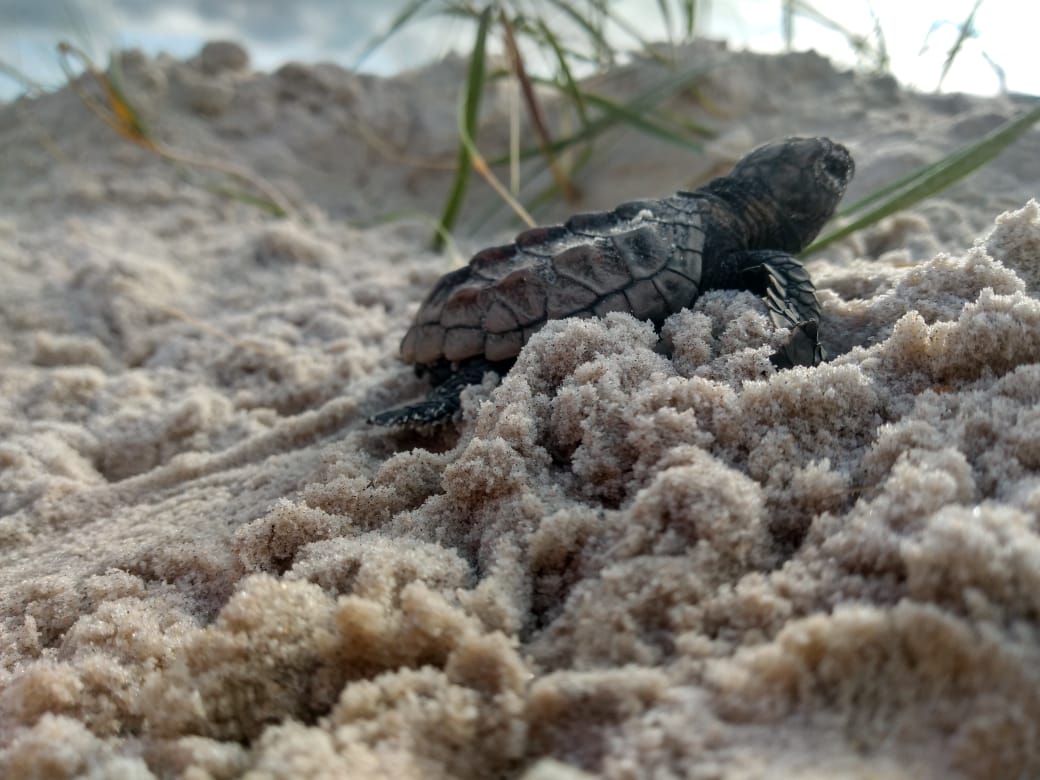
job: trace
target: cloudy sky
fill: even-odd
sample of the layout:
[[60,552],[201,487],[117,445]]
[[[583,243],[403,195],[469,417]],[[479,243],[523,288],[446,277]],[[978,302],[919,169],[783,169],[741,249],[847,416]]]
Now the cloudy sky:
[[[230,38],[247,44],[255,66],[269,70],[288,60],[331,60],[351,67],[367,41],[386,28],[407,0],[182,0],[0,0],[0,99],[10,99],[23,89],[5,70],[12,67],[48,87],[62,83],[54,48],[64,38],[86,49],[102,63],[112,49],[135,47],[153,53],[164,51],[177,56],[191,56],[206,39]],[[945,53],[956,36],[956,24],[968,15],[975,0],[814,0],[811,5],[847,30],[868,36],[874,25],[869,8],[877,15],[897,79],[924,89],[935,89]],[[1003,72],[1008,90],[1040,95],[1040,73],[1031,54],[1040,24],[1040,2],[1017,0],[984,0],[976,17],[977,38],[969,40],[944,85],[944,91],[960,90],[992,95],[1001,85],[998,68]],[[733,44],[770,52],[781,49],[780,0],[701,0],[700,33],[729,40]],[[467,51],[474,29],[466,19],[424,21],[411,25],[365,61],[362,69],[385,74],[438,57],[453,49]],[[801,17],[795,24],[796,48],[814,48],[839,61],[852,65],[856,59],[843,34]],[[649,39],[665,37],[658,0],[614,0],[617,9]],[[532,9],[547,7],[538,0],[513,0]],[[626,46],[633,40],[618,29],[615,39]],[[560,20],[561,31],[566,32],[566,20]]]

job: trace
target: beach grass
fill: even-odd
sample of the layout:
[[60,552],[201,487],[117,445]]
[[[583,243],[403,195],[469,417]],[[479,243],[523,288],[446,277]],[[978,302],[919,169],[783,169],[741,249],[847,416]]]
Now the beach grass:
[[[690,86],[713,65],[688,67],[661,55],[662,48],[651,46],[607,0],[573,4],[557,0],[478,3],[454,0],[410,0],[388,26],[363,48],[359,63],[408,26],[439,15],[473,19],[477,24],[459,127],[458,165],[434,240],[435,247],[443,245],[443,236],[455,228],[470,172],[476,170],[526,225],[532,223],[528,211],[559,197],[571,202],[580,186],[575,177],[596,159],[595,139],[608,130],[623,126],[643,135],[680,145],[694,155],[701,151],[701,141],[714,135],[710,128],[676,120],[660,110],[660,104],[677,91]],[[945,190],[987,163],[1040,119],[1035,110],[1025,112],[991,133],[874,191],[841,212],[847,224],[825,235],[806,250],[809,254]],[[478,128],[473,111],[479,106],[478,88],[495,78],[513,78],[519,84],[537,143],[486,158],[478,151]],[[671,75],[624,103],[592,92],[573,73],[593,62],[607,67],[634,50],[671,65]],[[890,58],[882,24],[871,8],[872,28],[867,31],[850,30],[805,0],[784,0],[779,4],[784,37],[790,47],[795,18],[803,19],[841,34],[865,71],[888,73]],[[695,37],[700,10],[697,0],[657,0],[656,6],[671,52],[679,42]],[[578,130],[551,134],[533,84],[558,95],[573,114]],[[938,81],[938,90],[969,38],[977,34],[972,23],[984,0],[976,0],[968,15],[957,25],[958,36],[947,52]],[[522,205],[517,197],[519,163],[539,156],[542,163],[526,169],[531,179],[549,170],[553,181]],[[500,28],[511,66],[508,73],[488,72],[488,46],[495,27]],[[554,65],[547,76],[530,76],[519,41]],[[491,166],[509,164],[514,185],[509,191],[496,180]],[[558,155],[574,145],[581,148],[565,166]],[[568,22],[572,35],[566,38],[559,32],[561,19]],[[494,206],[485,209],[479,222],[484,223],[496,211]],[[952,22],[936,21],[932,30]],[[615,42],[628,37],[628,48]],[[612,27],[621,36],[607,36]]]

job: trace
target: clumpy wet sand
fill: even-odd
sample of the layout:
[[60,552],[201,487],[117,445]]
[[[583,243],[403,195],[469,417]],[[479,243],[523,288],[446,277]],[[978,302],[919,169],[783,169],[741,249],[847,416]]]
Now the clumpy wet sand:
[[[490,778],[1017,777],[1040,773],[1040,212],[1040,132],[1031,132],[990,167],[937,199],[810,258],[823,307],[827,365],[774,373],[767,358],[783,338],[752,294],[714,291],[656,331],[627,315],[552,323],[532,339],[508,377],[466,391],[462,423],[425,434],[371,429],[365,417],[426,389],[394,354],[419,299],[450,263],[426,249],[430,225],[414,215],[437,213],[450,176],[460,63],[451,61],[386,81],[328,66],[290,65],[273,74],[251,73],[240,49],[212,45],[192,62],[123,57],[125,83],[169,144],[236,161],[263,173],[295,204],[297,220],[277,220],[116,139],[68,90],[0,107],[0,555],[0,774],[6,777]],[[859,171],[848,201],[992,128],[1022,108],[1023,100],[909,94],[889,80],[841,73],[814,55],[750,56],[702,43],[682,55],[716,62],[694,97],[677,97],[670,107],[718,128],[703,156],[622,133],[606,138],[600,164],[582,173],[583,210],[699,185],[759,142],[792,134],[830,135],[850,147]],[[507,214],[482,212],[492,197],[475,181],[461,238],[465,253],[509,237]],[[625,96],[663,74],[642,61],[593,80],[602,93]],[[505,138],[507,95],[494,91],[486,101],[482,144]]]

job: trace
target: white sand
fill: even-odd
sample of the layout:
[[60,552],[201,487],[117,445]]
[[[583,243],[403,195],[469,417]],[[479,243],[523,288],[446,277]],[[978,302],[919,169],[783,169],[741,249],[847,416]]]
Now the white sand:
[[[429,227],[412,217],[367,227],[390,215],[437,213],[451,173],[458,61],[385,82],[320,65],[255,75],[226,47],[192,63],[125,59],[126,83],[168,143],[253,166],[290,194],[302,218],[291,224],[198,186],[175,168],[118,140],[67,91],[0,107],[0,777],[370,778],[609,777],[1022,777],[1040,775],[1040,213],[1040,133],[1033,131],[989,168],[935,200],[812,258],[833,363],[773,374],[767,356],[780,340],[754,295],[714,292],[665,325],[672,356],[662,356],[654,329],[627,316],[554,323],[536,336],[502,384],[467,390],[463,424],[432,434],[394,434],[365,425],[365,416],[425,390],[395,358],[397,343],[426,288],[450,266],[425,248]],[[734,56],[701,44],[686,56],[725,61],[702,84],[703,100],[675,99],[669,108],[720,129],[705,156],[627,135],[612,136],[581,181],[584,210],[700,184],[759,142],[788,134],[827,134],[850,146],[859,168],[851,199],[989,129],[1016,112],[1015,100],[904,94],[893,82],[838,73],[814,55]],[[492,195],[476,181],[469,198],[467,251],[507,237],[507,215],[483,216]],[[604,76],[601,90],[622,96],[662,75],[645,63]],[[482,139],[503,138],[507,99],[489,96]]]

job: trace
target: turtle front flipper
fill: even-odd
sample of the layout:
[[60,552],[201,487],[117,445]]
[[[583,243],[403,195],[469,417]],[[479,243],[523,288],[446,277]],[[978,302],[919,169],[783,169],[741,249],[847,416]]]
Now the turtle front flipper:
[[743,253],[740,265],[741,286],[763,297],[769,309],[771,318],[776,326],[791,328],[791,336],[787,343],[771,357],[771,362],[778,368],[789,368],[797,365],[816,366],[826,358],[818,334],[821,316],[819,304],[811,277],[800,262],[788,253],[774,250],[758,250]]
[[433,387],[425,399],[419,402],[385,411],[368,418],[370,424],[385,426],[408,426],[429,425],[448,421],[461,407],[460,393],[466,386],[480,383],[486,371],[498,371],[502,369],[501,363],[495,363],[482,359],[471,359],[461,363],[456,370],[447,374],[443,381]]

